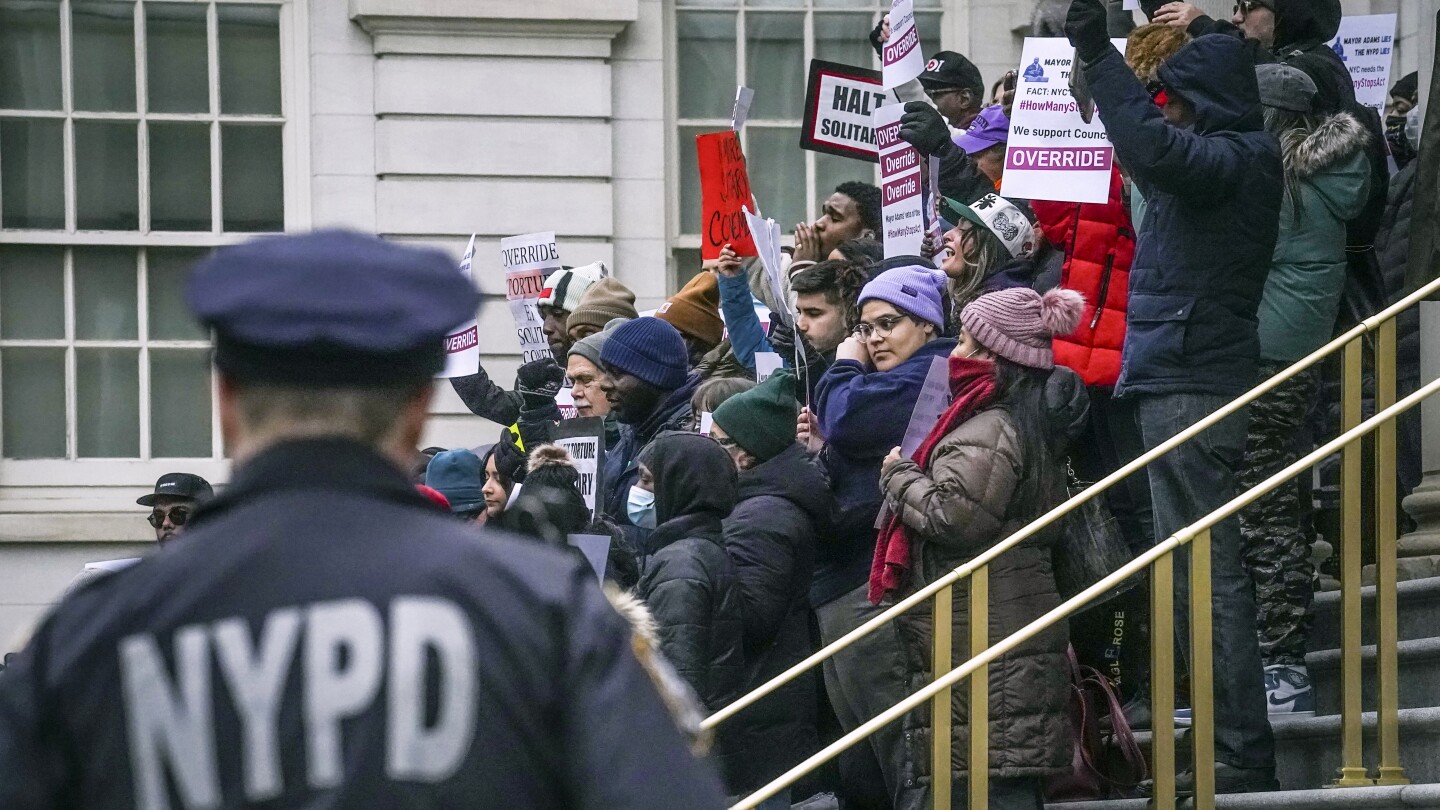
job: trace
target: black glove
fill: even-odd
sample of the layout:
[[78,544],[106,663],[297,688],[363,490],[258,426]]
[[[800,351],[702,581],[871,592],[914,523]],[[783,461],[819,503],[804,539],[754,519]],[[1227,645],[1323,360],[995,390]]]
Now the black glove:
[[912,145],[924,155],[937,155],[950,141],[950,130],[937,110],[926,102],[912,101],[905,104],[899,132],[900,137]]
[[[1082,62],[1088,64],[1098,60],[1110,46],[1109,39],[1107,9],[1101,0],[1072,0],[1067,13],[1064,29],[1072,45],[1076,47],[1078,56]],[[1072,66],[1073,70],[1081,66]]]
[[872,30],[869,35],[869,41],[878,57],[882,55],[883,44],[880,39],[884,22],[884,14]]
[[565,380],[565,372],[552,357],[526,363],[519,368],[516,378],[515,391],[522,396],[525,411],[552,405]]

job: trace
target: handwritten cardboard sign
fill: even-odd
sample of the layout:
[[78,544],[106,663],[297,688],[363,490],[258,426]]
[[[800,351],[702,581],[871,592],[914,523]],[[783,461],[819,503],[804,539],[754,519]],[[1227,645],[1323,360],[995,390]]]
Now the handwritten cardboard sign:
[[743,209],[752,204],[752,195],[744,156],[737,133],[729,131],[696,135],[696,145],[702,194],[701,247],[703,260],[717,259],[724,244],[729,244],[738,256],[756,256],[757,252],[749,231]]

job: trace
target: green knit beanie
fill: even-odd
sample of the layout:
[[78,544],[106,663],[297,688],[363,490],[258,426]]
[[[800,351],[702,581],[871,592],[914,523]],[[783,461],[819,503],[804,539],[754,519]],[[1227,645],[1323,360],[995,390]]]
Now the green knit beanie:
[[796,396],[796,380],[793,372],[783,368],[756,387],[725,400],[713,413],[713,421],[743,449],[762,462],[772,459],[796,441],[796,427],[799,411]]

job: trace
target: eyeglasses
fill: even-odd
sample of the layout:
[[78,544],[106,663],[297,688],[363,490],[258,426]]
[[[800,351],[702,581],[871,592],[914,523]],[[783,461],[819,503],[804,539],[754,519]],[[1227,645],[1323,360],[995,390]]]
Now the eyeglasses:
[[174,527],[184,527],[191,513],[191,509],[183,507],[176,507],[166,511],[154,510],[147,519],[151,526],[157,528],[163,525],[167,516]]
[[863,340],[867,340],[873,335],[883,338],[891,334],[900,323],[910,320],[908,315],[889,315],[877,318],[874,324],[862,321],[855,326],[854,333]]
[[1263,3],[1257,2],[1254,0],[1240,0],[1233,8],[1232,14],[1236,14],[1243,17],[1248,16],[1256,7],[1265,7]]
[[734,440],[728,437],[723,438],[712,435],[711,437],[723,448],[727,450],[738,447],[738,443]]

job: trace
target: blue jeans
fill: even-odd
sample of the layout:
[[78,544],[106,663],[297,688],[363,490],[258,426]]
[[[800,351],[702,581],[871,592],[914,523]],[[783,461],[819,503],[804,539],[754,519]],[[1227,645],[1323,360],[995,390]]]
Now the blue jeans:
[[[1215,525],[1211,532],[1215,736],[1217,761],[1241,768],[1274,768],[1274,743],[1268,717],[1256,625],[1256,607],[1253,582],[1243,564],[1243,548],[1238,518],[1232,517]],[[1151,463],[1147,468],[1153,505],[1155,539],[1160,542],[1229,501],[1237,494],[1236,473],[1244,453],[1249,414],[1243,410]],[[1187,394],[1136,395],[1137,417],[1146,451],[1153,448],[1226,404],[1232,398],[1221,395]],[[1175,554],[1175,606],[1177,645],[1189,662],[1189,547]]]

